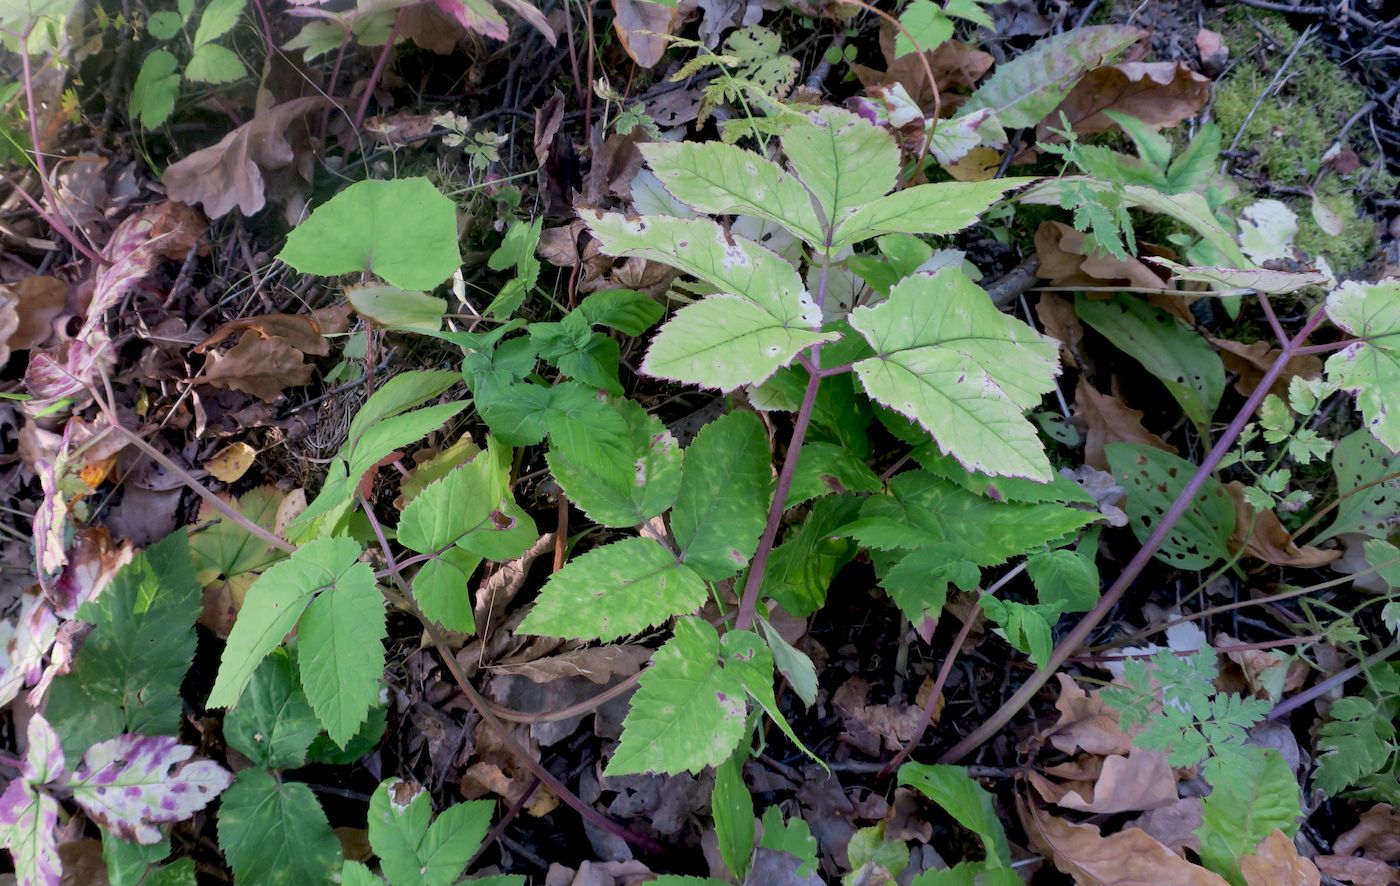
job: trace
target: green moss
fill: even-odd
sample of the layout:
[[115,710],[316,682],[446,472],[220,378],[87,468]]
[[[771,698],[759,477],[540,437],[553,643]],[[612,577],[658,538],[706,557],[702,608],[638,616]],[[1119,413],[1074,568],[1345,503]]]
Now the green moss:
[[1344,223],[1342,231],[1335,236],[1325,233],[1315,221],[1309,200],[1296,198],[1289,201],[1299,218],[1299,231],[1295,239],[1295,245],[1310,256],[1325,256],[1335,271],[1344,272],[1358,267],[1370,259],[1374,248],[1374,224],[1367,214],[1358,215],[1357,202],[1352,192],[1334,179],[1323,179],[1317,194],[1319,201],[1339,215]]

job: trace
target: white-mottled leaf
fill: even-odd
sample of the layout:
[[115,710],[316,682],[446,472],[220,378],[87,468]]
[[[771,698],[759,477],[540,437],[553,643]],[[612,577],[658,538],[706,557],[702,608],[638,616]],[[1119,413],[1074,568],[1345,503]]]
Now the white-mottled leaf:
[[61,886],[62,870],[57,843],[59,803],[47,793],[36,788],[26,778],[14,778],[9,784],[0,799],[0,844],[12,853],[19,886]]
[[1365,421],[1374,436],[1393,452],[1400,452],[1400,279],[1390,278],[1374,284],[1347,281],[1327,296],[1326,309],[1329,319],[1336,325],[1362,340],[1327,358],[1326,367],[1329,379],[1354,394]]
[[1189,267],[1159,256],[1142,256],[1143,260],[1166,268],[1172,272],[1173,279],[1211,283],[1217,290],[1217,294],[1234,295],[1252,291],[1271,294],[1286,294],[1311,286],[1328,284],[1329,276],[1319,271],[1304,271],[1294,272],[1263,269],[1237,269],[1222,267]]
[[850,112],[830,105],[805,114],[805,121],[788,129],[782,137],[783,150],[798,176],[816,198],[826,224],[836,227],[860,207],[883,196],[894,187],[898,175],[899,153],[892,136],[889,132]]
[[150,844],[164,839],[158,825],[183,821],[221,794],[232,782],[232,774],[211,760],[191,760],[194,749],[169,736],[145,736],[128,734],[95,745],[87,751],[71,785],[74,799],[96,821],[113,834],[133,843]]
[[1240,214],[1240,247],[1252,261],[1261,263],[1266,261],[1287,259],[1291,256],[1293,239],[1299,230],[1297,216],[1283,202],[1273,199],[1264,199],[1256,202],[1244,208]]

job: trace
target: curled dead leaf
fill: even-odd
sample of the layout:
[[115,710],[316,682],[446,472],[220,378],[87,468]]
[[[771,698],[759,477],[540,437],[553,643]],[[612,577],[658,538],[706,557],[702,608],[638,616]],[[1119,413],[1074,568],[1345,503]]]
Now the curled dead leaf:
[[1293,841],[1279,830],[1275,830],[1259,844],[1254,853],[1240,858],[1240,868],[1247,886],[1319,886],[1322,878],[1318,867],[1310,860],[1300,856]]
[[1084,135],[1107,131],[1116,125],[1103,111],[1111,110],[1130,115],[1158,129],[1174,126],[1197,113],[1209,98],[1211,80],[1192,70],[1183,62],[1131,62],[1101,66],[1090,71],[1080,80],[1061,104],[1038,125],[1037,140],[1044,141],[1053,138],[1048,128],[1060,125],[1061,113],[1067,117],[1077,133]]
[[644,68],[651,68],[660,61],[668,45],[664,37],[673,34],[679,21],[680,10],[678,5],[665,5],[644,0],[613,0],[614,17],[614,29],[623,48],[636,64]]
[[[1244,396],[1251,395],[1280,354],[1280,349],[1271,347],[1269,342],[1263,340],[1247,344],[1208,336],[1209,340],[1221,350],[1221,358],[1226,370],[1238,374],[1233,387]],[[1271,387],[1270,391],[1286,401],[1290,382],[1294,376],[1312,380],[1320,376],[1323,364],[1318,356],[1304,354],[1292,357],[1286,362],[1283,370]]]
[[1102,758],[1100,766],[1094,757],[1096,772],[1086,773],[1092,777],[1086,779],[1076,778],[1080,773],[1052,767],[1047,773],[1072,778],[1067,782],[1055,782],[1036,772],[1029,773],[1029,781],[1044,800],[1069,809],[1105,814],[1156,809],[1174,804],[1178,797],[1176,778],[1165,753],[1133,747],[1127,755],[1115,754]]
[[1085,463],[1097,469],[1108,470],[1108,464],[1104,449],[1107,444],[1117,442],[1128,442],[1147,445],[1175,454],[1178,450],[1142,425],[1143,412],[1129,407],[1119,395],[1102,394],[1081,375],[1075,394],[1075,418],[1085,426]]
[[1330,563],[1342,555],[1340,550],[1323,550],[1311,545],[1300,548],[1294,543],[1293,538],[1272,510],[1256,511],[1244,498],[1244,485],[1239,481],[1233,481],[1225,486],[1235,505],[1236,523],[1230,542],[1232,549],[1239,550],[1242,546],[1246,554],[1274,565],[1314,568]]
[[306,354],[325,357],[330,351],[329,345],[315,316],[276,313],[232,320],[223,324],[193,349],[195,353],[202,354],[239,332],[250,332],[263,339],[279,338],[293,348]]
[[46,276],[35,276],[24,279],[13,285],[0,286],[0,365],[4,364],[10,351],[30,349],[44,344],[52,334],[52,323],[63,311],[67,303],[68,285],[57,278]]
[[1361,853],[1370,858],[1386,862],[1400,861],[1400,812],[1389,804],[1379,803],[1361,814],[1358,824],[1338,837],[1332,846],[1337,855],[1352,855]]
[[1054,706],[1061,713],[1056,723],[1041,736],[1057,749],[1070,755],[1079,751],[1102,755],[1115,754],[1125,755],[1131,753],[1133,747],[1131,737],[1121,729],[1118,712],[1104,704],[1097,691],[1090,693],[1080,688],[1067,674],[1056,674],[1060,684],[1060,694]]
[[244,331],[236,346],[223,353],[209,353],[203,373],[191,380],[196,383],[209,384],[250,394],[266,402],[274,402],[286,388],[307,385],[312,377],[313,367],[304,361],[303,354],[280,337],[264,338],[253,330]]
[[1313,860],[1317,868],[1330,879],[1353,886],[1400,886],[1400,869],[1376,860],[1354,856],[1329,855],[1317,857]]

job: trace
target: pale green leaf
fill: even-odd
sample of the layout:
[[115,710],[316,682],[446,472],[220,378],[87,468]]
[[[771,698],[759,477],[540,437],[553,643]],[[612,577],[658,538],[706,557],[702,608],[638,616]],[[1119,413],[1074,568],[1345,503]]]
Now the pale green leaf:
[[1007,129],[1033,127],[1055,108],[1085,73],[1101,64],[1138,40],[1145,33],[1137,28],[1119,25],[1106,25],[1074,28],[1042,40],[1010,61],[998,66],[996,70],[959,109],[960,116],[985,108],[992,109]]
[[686,451],[680,488],[669,521],[683,562],[706,580],[715,581],[730,577],[745,566],[756,550],[765,522],[771,497],[772,473],[767,439],[762,423],[753,412],[735,412],[721,417],[702,428]]
[[260,662],[289,634],[317,591],[337,586],[341,582],[364,582],[366,573],[372,588],[373,575],[368,566],[357,562],[362,552],[359,544],[347,537],[313,541],[303,545],[289,558],[268,568],[250,588],[224,649],[218,675],[207,703],[210,708],[234,706]]
[[448,279],[460,266],[455,205],[424,177],[385,181],[367,180],[350,185],[320,207],[292,231],[278,257],[302,273],[331,276],[371,271],[383,280],[404,290],[429,291]]
[[[944,11],[948,16],[960,18],[973,23],[989,30],[995,30],[995,23],[983,8],[979,0],[945,0]],[[990,5],[995,5],[996,0],[985,0]]]
[[799,181],[771,161],[752,152],[717,142],[656,142],[639,146],[642,154],[657,177],[675,198],[704,213],[748,215],[778,223],[809,243],[816,244],[824,240],[824,232],[815,212],[811,196]]
[[771,806],[766,809],[762,818],[763,832],[760,844],[761,848],[791,855],[802,862],[797,875],[807,877],[815,872],[817,861],[817,844],[806,821],[796,817],[785,821],[779,807]]
[[1333,324],[1362,340],[1327,358],[1327,378],[1355,395],[1357,404],[1371,433],[1393,452],[1400,452],[1400,278],[1390,278],[1371,285],[1349,280],[1327,295],[1326,313]]
[[1092,609],[1099,599],[1100,579],[1096,564],[1092,556],[1085,556],[1070,550],[1063,549],[1034,553],[1027,558],[1027,572],[1037,590],[1039,603],[1057,605],[1061,612],[1086,612]]
[[212,0],[203,11],[194,36],[194,45],[197,49],[224,35],[236,25],[244,10],[246,0]]
[[303,60],[308,63],[323,55],[338,49],[347,38],[346,28],[336,21],[317,21],[313,20],[302,26],[301,30],[282,46],[287,51],[303,50]]
[[423,564],[413,578],[412,594],[424,616],[452,631],[469,634],[475,631],[474,611],[469,579],[483,558],[479,555],[454,547],[447,550]]
[[962,825],[979,837],[982,841],[988,862],[1000,866],[1009,866],[1011,859],[1008,841],[996,811],[992,795],[968,775],[964,767],[944,765],[929,765],[910,762],[900,767],[897,778],[899,784],[913,787],[930,799]]
[[606,768],[605,775],[690,772],[698,774],[705,766],[717,766],[730,756],[744,736],[747,711],[745,688],[738,676],[720,668],[720,639],[714,628],[699,618],[683,618],[677,623],[675,634],[653,657],[653,665],[642,676],[624,723],[620,744]]
[[1116,295],[1108,299],[1094,299],[1081,294],[1076,297],[1075,312],[1085,322],[1142,365],[1162,382],[1177,401],[1186,417],[1200,428],[1207,426],[1219,403],[1225,387],[1225,376],[1220,357],[1203,337],[1183,325],[1176,317],[1141,298],[1131,295]]
[[782,147],[794,171],[815,197],[826,224],[834,229],[852,212],[889,192],[895,185],[899,169],[899,153],[892,135],[885,130],[848,111],[832,106],[825,106],[805,114],[802,122],[787,129],[782,136]]
[[833,237],[833,248],[839,248],[887,234],[945,235],[954,233],[976,222],[981,214],[1011,190],[1031,182],[1034,178],[1012,177],[976,182],[947,182],[920,185],[874,199],[861,206],[839,225]]
[[180,32],[184,21],[178,12],[171,10],[160,10],[151,13],[147,19],[146,26],[149,34],[159,40],[168,40]]
[[321,726],[307,700],[298,679],[294,659],[289,651],[283,649],[274,651],[259,665],[236,707],[229,712],[224,721],[224,738],[230,746],[256,764],[270,768],[298,768],[305,762],[308,747],[321,731]]
[[533,609],[517,629],[519,633],[607,641],[638,632],[676,616],[697,610],[708,597],[703,580],[660,544],[647,538],[627,538],[592,550],[569,561],[563,569],[551,576],[540,592]]
[[356,564],[338,580],[335,587],[322,593],[307,607],[298,627],[298,656],[303,688],[312,707],[332,740],[343,746],[354,736],[378,697],[385,659],[382,641],[387,632],[384,601],[375,583],[372,570],[365,564]]
[[1237,269],[1211,266],[1201,267],[1185,266],[1165,258],[1156,256],[1142,256],[1143,260],[1170,270],[1174,280],[1184,280],[1210,283],[1216,292],[1231,295],[1252,291],[1273,294],[1287,294],[1310,286],[1324,285],[1329,277],[1320,271],[1284,271],[1259,268],[1249,269]]
[[196,48],[185,68],[185,78],[190,81],[213,84],[223,84],[235,81],[247,73],[245,66],[237,54],[221,45],[210,43]]
[[144,129],[155,129],[165,122],[173,110],[181,79],[178,70],[178,62],[174,55],[164,50],[155,50],[145,56],[128,99],[128,115]]
[[775,667],[787,681],[793,692],[808,706],[814,704],[817,696],[818,684],[815,665],[809,656],[789,644],[769,622],[760,616],[758,621],[773,657]]
[[770,648],[757,634],[747,630],[729,630],[722,639],[721,646],[725,669],[738,677],[745,690],[796,747],[815,761],[821,762],[797,736],[784,716],[778,706],[773,686],[774,672],[774,656]]
[[422,553],[439,551],[459,541],[470,532],[493,528],[493,516],[502,508],[508,497],[507,464],[502,461],[502,453],[488,445],[488,449],[424,489],[403,510],[397,531],[399,541],[410,549]]
[[1333,522],[1311,542],[1315,544],[1345,533],[1358,532],[1374,538],[1385,538],[1395,531],[1396,515],[1400,513],[1400,477],[1395,476],[1400,470],[1400,456],[1389,452],[1369,431],[1362,429],[1348,435],[1339,441],[1332,454],[1332,468],[1336,477],[1339,501]]
[[604,526],[633,527],[671,507],[680,489],[683,453],[672,434],[638,403],[628,400],[616,404],[626,424],[626,435],[599,433],[595,427],[575,422],[561,422],[550,434],[551,446],[546,459],[556,481],[574,503],[594,521]]
[[378,886],[384,882],[381,878],[374,874],[370,869],[360,862],[346,859],[341,869],[340,882],[343,886]]
[[897,58],[917,52],[931,51],[953,36],[953,23],[933,0],[912,0],[898,18],[902,28],[895,36],[895,54]]
[[447,809],[433,822],[430,794],[421,787],[396,778],[383,782],[371,797],[368,821],[369,841],[391,886],[446,886],[457,881],[488,831],[493,805],[487,801],[459,803]]
[[342,849],[312,791],[302,782],[279,781],[264,768],[248,768],[239,773],[232,786],[222,794],[218,816],[218,834],[219,844],[239,883],[254,883],[267,886],[309,886],[331,883],[341,864]]
[[390,286],[370,285],[346,288],[346,297],[359,315],[380,326],[394,328],[435,331],[441,328],[442,317],[447,312],[446,300],[418,292],[409,292]]
[[1211,794],[1203,800],[1201,825],[1195,832],[1200,840],[1200,855],[1205,866],[1227,878],[1235,886],[1247,886],[1238,863],[1243,856],[1253,854],[1258,844],[1273,831],[1280,830],[1290,837],[1295,834],[1302,814],[1299,799],[1299,787],[1291,768],[1278,751],[1271,748],[1249,748],[1233,765],[1244,768],[1222,783],[1214,785]]
[[[1194,474],[1197,466],[1176,456],[1150,446],[1127,443],[1111,443],[1104,448],[1115,481],[1127,491],[1126,512],[1135,535],[1141,542],[1150,535]],[[1234,504],[1222,486],[1214,478],[1209,478],[1156,553],[1157,559],[1184,570],[1200,570],[1230,556],[1229,543],[1236,521]]]
[[878,355],[855,363],[856,372],[870,397],[913,420],[930,432],[941,448],[969,469],[993,475],[1051,479],[1050,466],[1034,426],[1023,414],[1053,388],[1059,370],[1058,343],[995,309],[987,294],[957,268],[946,269],[931,277],[916,274],[892,288],[888,299],[875,307],[860,307],[850,314],[850,324],[863,335]]
[[737,882],[744,882],[749,873],[754,846],[754,811],[752,798],[742,779],[743,758],[748,755],[741,750],[716,768],[711,801],[711,811],[718,840],[720,854],[726,866]]

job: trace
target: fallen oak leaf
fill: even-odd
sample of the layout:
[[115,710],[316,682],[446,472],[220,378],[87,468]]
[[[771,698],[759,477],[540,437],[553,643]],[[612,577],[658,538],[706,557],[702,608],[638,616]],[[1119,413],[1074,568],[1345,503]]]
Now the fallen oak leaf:
[[217,143],[194,153],[168,167],[162,178],[171,199],[190,204],[201,203],[210,219],[221,217],[236,207],[246,216],[254,215],[266,205],[262,171],[283,168],[294,160],[294,151],[284,132],[294,120],[323,105],[326,100],[318,96],[307,96],[282,103],[255,115],[253,119],[232,131]]
[[1310,860],[1300,856],[1293,841],[1280,830],[1273,830],[1256,848],[1255,852],[1240,859],[1240,868],[1247,886],[1320,886],[1321,874],[1317,866]]
[[314,368],[304,361],[303,354],[280,337],[264,338],[252,330],[244,331],[236,346],[221,354],[214,352],[207,355],[204,372],[190,380],[195,383],[209,384],[250,394],[270,404],[278,399],[286,388],[304,386],[310,382]]

